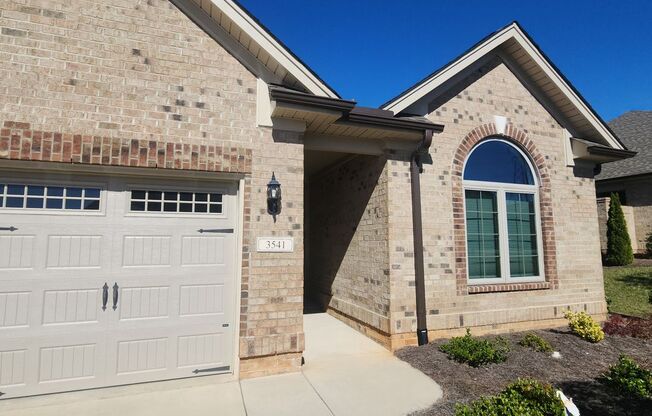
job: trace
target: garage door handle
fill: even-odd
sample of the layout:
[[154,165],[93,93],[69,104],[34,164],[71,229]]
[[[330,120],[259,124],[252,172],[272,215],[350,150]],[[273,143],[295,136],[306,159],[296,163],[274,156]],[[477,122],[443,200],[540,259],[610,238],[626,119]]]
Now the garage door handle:
[[116,282],[115,284],[114,282],[113,291],[113,305],[112,307],[114,311],[117,309],[117,306],[119,294],[119,287]]
[[0,231],[8,231],[12,232],[18,230],[16,227],[12,226],[8,227],[0,227]]
[[198,232],[201,233],[233,233],[234,231],[235,230],[231,228],[229,229],[199,229]]
[[102,298],[102,310],[105,311],[108,300],[108,290],[109,288],[107,283],[105,281],[105,283],[102,289],[103,289]]

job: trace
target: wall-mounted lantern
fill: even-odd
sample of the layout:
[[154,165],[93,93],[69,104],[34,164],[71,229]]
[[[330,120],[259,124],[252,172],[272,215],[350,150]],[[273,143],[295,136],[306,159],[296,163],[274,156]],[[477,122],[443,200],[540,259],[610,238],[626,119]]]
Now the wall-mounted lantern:
[[281,184],[276,180],[274,172],[271,179],[267,185],[267,210],[269,214],[273,216],[275,222],[276,219],[276,215],[280,214],[281,210]]

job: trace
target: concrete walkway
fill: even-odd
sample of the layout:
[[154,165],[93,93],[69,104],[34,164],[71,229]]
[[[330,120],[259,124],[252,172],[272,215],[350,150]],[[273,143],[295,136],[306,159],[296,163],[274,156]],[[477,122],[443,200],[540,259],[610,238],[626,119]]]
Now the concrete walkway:
[[240,381],[218,382],[218,377],[210,377],[146,384],[5,401],[0,401],[0,416],[179,416],[273,416],[277,415],[344,416],[353,415],[394,416],[403,415],[428,406],[441,397],[441,389],[431,379],[395,357],[379,345],[327,314],[312,314],[304,317],[306,341],[305,364],[301,372]]

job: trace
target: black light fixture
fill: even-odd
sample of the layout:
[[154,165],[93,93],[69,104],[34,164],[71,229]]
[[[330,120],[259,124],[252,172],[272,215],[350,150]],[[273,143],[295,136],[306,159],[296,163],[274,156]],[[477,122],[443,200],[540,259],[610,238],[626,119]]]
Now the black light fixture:
[[281,210],[281,184],[276,180],[274,172],[271,179],[267,185],[267,210],[269,214],[273,216],[275,222],[276,219],[276,215],[280,214]]

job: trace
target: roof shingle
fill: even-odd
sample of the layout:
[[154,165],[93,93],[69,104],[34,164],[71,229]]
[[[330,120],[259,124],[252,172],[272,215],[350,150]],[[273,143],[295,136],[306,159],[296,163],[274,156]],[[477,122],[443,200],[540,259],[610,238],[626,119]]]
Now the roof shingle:
[[610,122],[609,125],[619,138],[624,145],[630,150],[638,152],[638,154],[632,158],[604,164],[600,174],[596,176],[596,180],[602,180],[644,174],[652,174],[652,111],[631,111],[621,115]]

